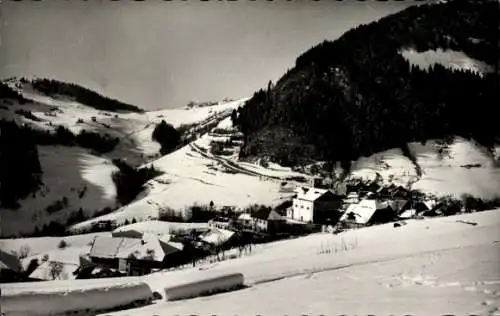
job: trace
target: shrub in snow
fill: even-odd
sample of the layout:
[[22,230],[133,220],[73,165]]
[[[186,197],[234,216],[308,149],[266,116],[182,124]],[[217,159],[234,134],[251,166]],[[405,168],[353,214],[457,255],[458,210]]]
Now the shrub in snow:
[[59,249],[65,249],[68,245],[68,244],[64,239],[62,240],[61,240],[58,246]]
[[244,276],[240,273],[234,273],[232,274],[227,274],[219,276],[206,278],[193,281],[178,285],[166,287],[165,290],[165,296],[167,301],[171,301],[183,299],[187,299],[222,292],[229,291],[240,288],[244,286]]

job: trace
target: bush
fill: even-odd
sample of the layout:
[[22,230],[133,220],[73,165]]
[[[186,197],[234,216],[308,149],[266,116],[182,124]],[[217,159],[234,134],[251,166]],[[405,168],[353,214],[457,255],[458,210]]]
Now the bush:
[[61,249],[66,249],[64,248],[68,247],[68,243],[63,239],[63,241],[62,239],[58,245],[58,248]]

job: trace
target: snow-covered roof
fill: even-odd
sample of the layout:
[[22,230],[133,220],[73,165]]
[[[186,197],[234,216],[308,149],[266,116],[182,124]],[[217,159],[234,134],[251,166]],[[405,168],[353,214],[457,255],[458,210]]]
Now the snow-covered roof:
[[251,220],[251,215],[248,213],[243,213],[239,215],[238,220]]
[[387,202],[381,202],[377,200],[370,199],[366,199],[357,204],[353,204],[349,206],[342,216],[340,220],[342,221],[347,220],[350,213],[354,213],[354,222],[361,224],[366,224],[372,217],[377,210],[386,208],[389,206]]
[[325,189],[315,188],[314,187],[309,189],[308,189],[306,193],[304,194],[300,194],[296,197],[299,199],[300,199],[308,201],[314,201],[329,191]]
[[90,254],[91,257],[107,258],[120,258],[125,259],[132,255],[138,259],[144,259],[156,261],[162,261],[165,256],[171,253],[182,250],[182,246],[168,241],[160,241],[153,233],[145,233],[142,239],[121,237],[123,238],[97,237],[91,249]]
[[234,234],[234,232],[232,231],[227,230],[223,229],[216,229],[214,228],[203,234],[200,237],[202,241],[215,245],[220,245],[228,241]]
[[[78,269],[78,264],[65,262],[51,261],[46,261],[36,268],[29,276],[31,278],[43,280],[73,280],[77,277],[72,273]],[[61,264],[61,269],[60,273],[56,273],[52,274],[51,272],[52,268],[52,264]]]

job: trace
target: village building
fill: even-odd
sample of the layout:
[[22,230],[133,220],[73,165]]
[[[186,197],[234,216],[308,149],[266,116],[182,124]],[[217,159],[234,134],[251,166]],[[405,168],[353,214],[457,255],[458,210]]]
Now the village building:
[[243,228],[251,228],[252,226],[252,218],[250,214],[248,213],[243,213],[238,216],[237,221],[236,221],[239,226]]
[[381,202],[376,199],[364,199],[359,203],[350,205],[340,219],[341,225],[349,227],[360,227],[390,222],[395,219],[396,215],[392,208],[390,206],[388,202]]
[[300,187],[296,191],[297,195],[293,200],[293,205],[287,211],[287,217],[293,220],[308,223],[329,224],[336,223],[340,216],[341,215],[339,211],[341,209],[343,202],[343,197],[334,193],[330,190],[313,187],[311,188]]
[[274,210],[270,209],[262,209],[252,214],[251,215],[251,223],[250,225],[252,230],[258,231],[272,233],[280,232],[286,223],[286,218],[282,216]]
[[215,218],[208,221],[208,224],[210,228],[216,228],[225,229],[229,229],[231,225],[231,220],[228,218],[219,216]]
[[228,244],[235,235],[235,232],[229,230],[217,228],[213,228],[199,236],[199,239],[204,243],[214,247],[219,247],[225,244]]
[[141,238],[115,237],[96,237],[92,245],[89,255],[92,262],[97,265],[112,268],[117,268],[128,275],[141,275],[150,273],[152,269],[157,269],[174,264],[183,248],[182,244],[162,240],[151,234],[146,234]]
[[421,215],[430,211],[434,208],[435,202],[429,200],[421,201],[408,200],[401,204],[403,205],[399,208],[393,207],[397,214],[402,218],[411,218],[416,216]]

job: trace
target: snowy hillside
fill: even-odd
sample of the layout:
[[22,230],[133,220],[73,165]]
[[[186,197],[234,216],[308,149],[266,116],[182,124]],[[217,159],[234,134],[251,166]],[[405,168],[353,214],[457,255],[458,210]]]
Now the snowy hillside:
[[38,146],[38,155],[43,173],[42,178],[43,184],[39,190],[23,200],[19,201],[20,206],[18,210],[0,209],[2,221],[1,235],[6,236],[22,233],[31,233],[36,227],[40,228],[52,221],[64,223],[81,209],[84,216],[88,217],[107,208],[116,209],[116,188],[110,175],[118,169],[112,164],[112,159],[119,158],[137,166],[159,157],[160,145],[152,139],[152,133],[157,123],[164,120],[176,127],[183,125],[190,126],[193,133],[210,124],[214,124],[229,116],[232,110],[240,105],[245,99],[218,104],[214,106],[164,110],[140,113],[111,112],[99,110],[63,97],[50,97],[37,92],[28,84],[12,79],[6,83],[29,101],[22,103],[4,99],[0,100],[0,119],[13,120],[20,126],[25,124],[35,130],[54,131],[61,125],[76,135],[83,130],[119,139],[118,145],[110,152],[99,154],[89,149],[79,147],[55,146],[48,145]]
[[[76,231],[88,228],[93,223],[99,220],[116,220],[119,224],[133,219],[142,220],[158,218],[159,211],[166,208],[181,210],[196,203],[208,205],[212,200],[216,206],[227,206],[244,207],[254,203],[270,205],[277,205],[293,195],[293,188],[304,183],[296,181],[298,176],[308,180],[308,176],[271,163],[265,167],[259,164],[238,161],[239,144],[233,144],[218,154],[211,153],[215,142],[225,142],[232,134],[218,134],[213,132],[202,136],[197,141],[150,163],[166,173],[148,182],[145,190],[135,201],[113,213],[77,224],[71,228]],[[348,179],[358,179],[375,180],[378,174],[382,175],[383,184],[388,185],[392,183],[420,190],[440,197],[451,195],[459,199],[462,194],[468,194],[485,199],[499,198],[500,178],[500,170],[498,166],[498,155],[490,153],[484,148],[462,138],[456,138],[449,144],[441,144],[437,141],[430,141],[424,146],[419,143],[408,143],[410,153],[416,157],[417,166],[397,148],[378,153],[369,157],[362,157],[353,163]],[[216,130],[232,130],[231,120],[227,118],[219,123]]]
[[[99,155],[90,150],[77,147],[49,146],[39,146],[39,154],[42,167],[44,184],[41,190],[22,201],[20,210],[2,210],[3,235],[10,235],[19,232],[30,232],[35,228],[54,220],[64,222],[74,213],[81,209],[87,218],[109,207],[110,213],[73,225],[70,229],[75,232],[89,229],[93,223],[102,220],[113,220],[117,223],[157,219],[161,211],[168,209],[182,212],[197,203],[207,205],[212,201],[218,209],[224,206],[245,207],[251,204],[276,205],[291,197],[296,186],[306,184],[310,176],[267,162],[244,162],[238,160],[238,154],[243,142],[243,135],[235,129],[229,116],[232,110],[244,103],[246,99],[210,106],[161,110],[142,113],[114,113],[102,111],[68,100],[50,98],[34,91],[28,86],[22,86],[21,93],[31,101],[25,104],[8,105],[0,108],[0,118],[13,118],[20,123],[26,123],[39,128],[53,129],[58,125],[65,126],[75,133],[85,129],[109,134],[120,139],[119,145],[111,152]],[[465,193],[486,199],[498,197],[500,182],[500,173],[498,166],[500,147],[491,152],[466,139],[456,138],[446,144],[441,140],[432,140],[423,145],[414,142],[408,145],[413,161],[403,154],[400,149],[390,149],[353,162],[348,179],[376,179],[378,173],[385,184],[395,184],[407,186],[440,196],[451,195],[458,197]],[[110,161],[117,156],[134,165],[151,166],[161,170],[163,174],[147,182],[144,189],[131,203],[116,209],[116,188],[110,176],[116,168]],[[163,157],[159,157],[160,145],[152,140],[152,133],[156,124],[164,120],[177,127],[183,126],[195,136],[195,141]],[[36,119],[14,112],[19,109],[29,111]],[[15,81],[8,84],[15,86]]]
[[[86,300],[96,309],[108,307],[117,287],[129,286],[145,281],[151,292],[156,291],[164,297],[153,305],[106,314],[111,315],[154,315],[191,314],[204,309],[220,315],[248,315],[257,313],[274,315],[295,313],[320,314],[326,311],[349,314],[385,314],[389,313],[418,315],[441,314],[454,314],[495,315],[499,310],[500,276],[498,268],[500,251],[500,209],[485,212],[422,220],[408,220],[403,226],[395,227],[390,224],[343,232],[337,235],[322,233],[300,238],[256,246],[252,251],[239,258],[177,271],[155,273],[142,277],[113,278],[97,280],[49,281],[35,287],[32,283],[2,284],[2,305],[6,311],[25,311],[43,302],[54,310],[71,309],[64,297],[75,292],[84,293],[94,288],[101,291],[100,299]],[[189,283],[192,291],[202,281],[215,276],[227,275],[234,273],[242,273],[249,288],[213,296],[165,303],[165,296],[173,285]],[[33,306],[26,301],[22,304],[17,301],[29,293],[33,296]],[[48,304],[46,300],[59,299],[61,304]]]
[[484,148],[471,141],[456,137],[449,144],[445,144],[441,141],[431,140],[424,145],[420,143],[412,143],[408,144],[411,155],[415,157],[416,165],[398,149],[393,149],[378,153],[368,157],[363,157],[353,163],[350,177],[374,180],[378,172],[386,185],[392,183],[399,185],[410,186],[414,189],[439,196],[454,195],[457,199],[463,194],[468,194],[485,199],[492,199],[500,196],[500,175],[499,160],[500,146],[496,146],[494,154]]
[[[422,52],[418,52],[412,49],[405,49],[400,52],[401,55],[413,65],[418,66],[423,69],[427,69],[434,64],[439,64],[449,69],[464,70],[469,70],[481,75],[494,71],[493,67],[483,62],[473,59],[461,52],[450,50],[445,50],[439,49]],[[473,38],[469,39],[473,42]]]
[[[160,210],[168,208],[182,211],[196,203],[208,205],[212,200],[217,207],[225,206],[244,207],[254,204],[277,205],[293,195],[292,191],[283,189],[282,182],[295,176],[304,176],[285,168],[277,169],[266,168],[250,164],[238,163],[237,156],[239,145],[231,146],[232,153],[226,156],[211,153],[211,140],[227,140],[231,135],[220,136],[209,133],[192,143],[147,165],[152,165],[165,173],[148,182],[145,190],[136,200],[112,213],[74,225],[71,229],[76,231],[87,228],[93,223],[100,220],[114,220],[121,223],[135,219],[142,220],[158,218]],[[231,122],[229,118],[220,122],[217,128],[222,129],[231,129]]]

